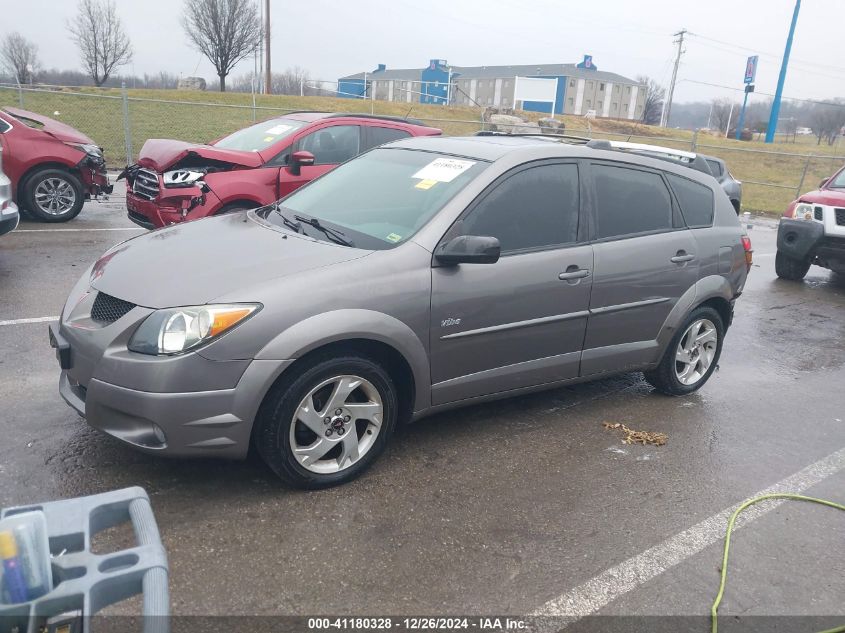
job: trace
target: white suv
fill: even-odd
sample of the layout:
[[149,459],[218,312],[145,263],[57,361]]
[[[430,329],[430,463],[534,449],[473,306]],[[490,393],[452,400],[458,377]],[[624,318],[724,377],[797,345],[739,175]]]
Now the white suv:
[[0,236],[12,231],[17,227],[19,220],[19,215],[18,210],[15,204],[12,200],[11,182],[2,170],[2,150],[0,150]]
[[833,176],[822,181],[818,189],[801,196],[789,206],[780,222],[778,233],[776,263],[776,272],[779,277],[791,280],[802,280],[812,263],[845,275],[845,166]]

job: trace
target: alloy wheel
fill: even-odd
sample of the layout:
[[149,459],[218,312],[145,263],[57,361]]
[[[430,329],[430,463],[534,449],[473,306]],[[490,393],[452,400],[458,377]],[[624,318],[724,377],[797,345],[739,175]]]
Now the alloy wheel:
[[36,187],[34,193],[34,199],[39,208],[45,213],[56,216],[64,215],[72,210],[76,202],[77,194],[71,183],[64,179],[57,177],[49,177],[41,181]]
[[323,474],[337,473],[350,467],[361,459],[372,449],[382,425],[384,408],[381,396],[375,386],[364,378],[353,375],[339,375],[323,381],[309,391],[297,407],[290,425],[290,444],[294,457],[301,466],[312,472]]
[[675,356],[675,373],[678,380],[685,385],[694,385],[706,375],[711,366],[716,353],[718,342],[718,332],[715,325],[708,319],[698,319],[691,324],[681,338]]

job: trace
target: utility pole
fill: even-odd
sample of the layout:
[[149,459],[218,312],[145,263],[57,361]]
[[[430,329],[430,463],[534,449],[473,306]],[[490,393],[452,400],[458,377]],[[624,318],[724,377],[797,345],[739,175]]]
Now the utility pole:
[[270,35],[270,0],[264,0],[264,53],[265,57],[264,62],[264,82],[265,80],[264,91],[265,94],[271,94],[271,58]]
[[679,38],[672,43],[678,43],[678,48],[673,70],[666,106],[664,113],[664,117],[661,123],[661,127],[667,127],[669,124],[672,103],[679,65],[680,59],[684,51],[683,48],[684,36],[689,31],[683,29],[673,35]]
[[773,101],[765,141],[767,143],[773,143],[776,132],[783,88],[785,80],[792,43],[799,13],[801,0],[796,0],[794,11],[782,61],[776,92]]

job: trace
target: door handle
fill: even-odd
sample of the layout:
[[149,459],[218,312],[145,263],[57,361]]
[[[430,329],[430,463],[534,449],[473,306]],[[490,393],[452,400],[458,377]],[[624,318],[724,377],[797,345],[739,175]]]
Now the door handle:
[[670,261],[674,263],[683,263],[691,261],[694,259],[694,255],[685,253],[685,251],[679,250],[676,255],[670,258]]
[[576,266],[570,266],[567,271],[559,274],[559,280],[573,280],[585,278],[590,275],[590,271],[586,269],[581,269]]

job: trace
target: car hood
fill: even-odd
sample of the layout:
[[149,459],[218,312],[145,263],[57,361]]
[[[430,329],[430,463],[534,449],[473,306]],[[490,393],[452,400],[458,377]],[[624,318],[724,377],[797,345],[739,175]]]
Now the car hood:
[[92,267],[90,283],[94,289],[138,305],[154,309],[208,303],[221,296],[263,282],[356,259],[368,255],[369,251],[322,242],[269,225],[250,212],[216,217],[178,224],[150,232],[117,245],[101,257]]
[[809,192],[800,196],[799,201],[803,202],[834,206],[841,205],[845,205],[845,189],[824,189]]
[[37,123],[42,127],[33,129],[46,133],[61,141],[74,143],[95,145],[95,142],[89,137],[81,132],[70,126],[45,116],[18,108],[8,107],[3,110],[16,118],[28,119]]
[[216,162],[237,166],[252,168],[260,167],[264,162],[262,156],[257,152],[246,151],[217,148],[213,146],[166,139],[148,139],[141,149],[138,163],[143,167],[150,168],[158,172],[162,172],[188,157],[205,159]]

